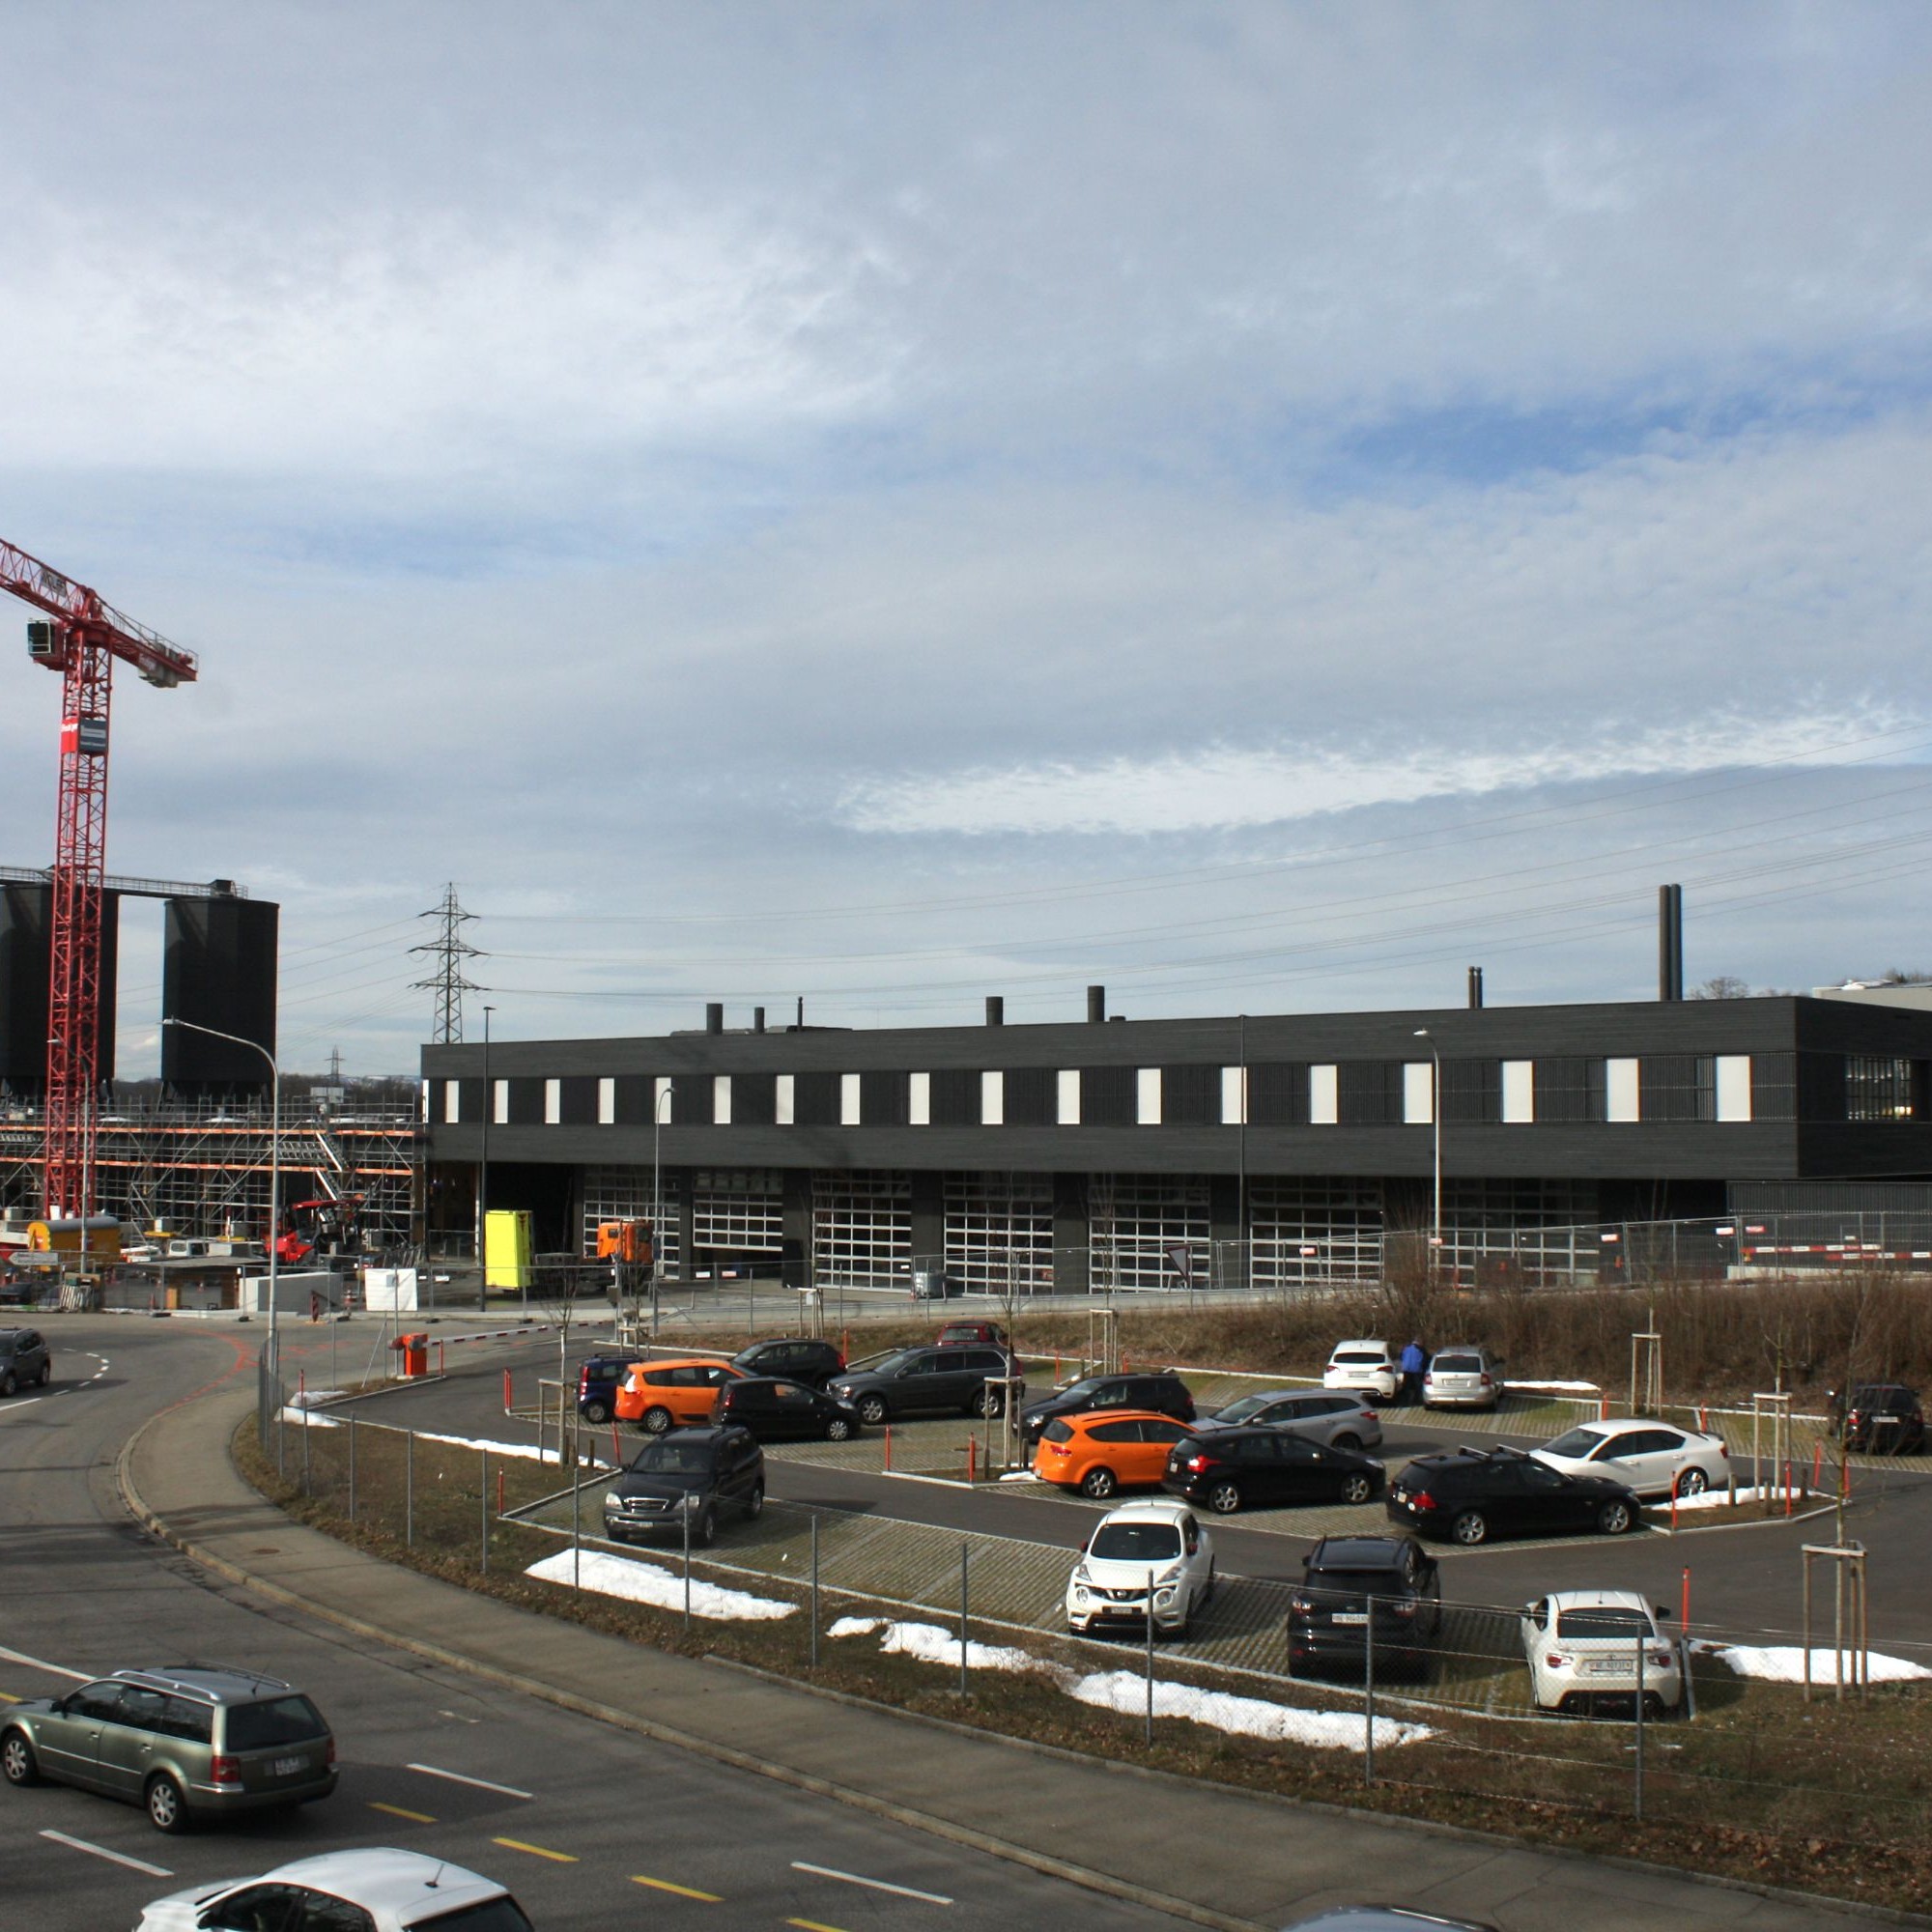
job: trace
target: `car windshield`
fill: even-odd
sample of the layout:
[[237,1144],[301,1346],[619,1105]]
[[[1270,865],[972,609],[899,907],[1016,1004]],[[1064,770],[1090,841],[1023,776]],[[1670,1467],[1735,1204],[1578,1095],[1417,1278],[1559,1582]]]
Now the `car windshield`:
[[1438,1354],[1433,1360],[1431,1367],[1435,1373],[1478,1373],[1481,1369],[1481,1359],[1472,1355],[1459,1354],[1452,1355]]
[[1077,1381],[1067,1386],[1061,1394],[1061,1399],[1083,1399],[1094,1394],[1100,1387],[1100,1378],[1089,1378]]
[[1057,1418],[1050,1422],[1043,1433],[1045,1439],[1056,1443],[1067,1441],[1072,1438],[1074,1432],[1070,1425],[1063,1419]]
[[1179,1555],[1181,1548],[1179,1532],[1174,1523],[1142,1521],[1102,1524],[1095,1533],[1088,1552],[1090,1556],[1099,1560],[1154,1562],[1169,1560]]
[[1347,1593],[1356,1595],[1369,1593],[1399,1594],[1403,1588],[1400,1577],[1392,1570],[1379,1569],[1369,1571],[1321,1570],[1307,1576],[1307,1587],[1316,1592]]
[[443,1913],[411,1918],[407,1923],[412,1929],[425,1927],[447,1928],[447,1932],[534,1932],[531,1922],[512,1898],[506,1894]]
[[1603,1433],[1586,1428],[1578,1427],[1552,1440],[1548,1446],[1548,1453],[1555,1456],[1584,1461],[1607,1438]]
[[1648,1613],[1632,1606],[1603,1605],[1559,1610],[1557,1635],[1563,1640],[1648,1637],[1654,1633]]
[[919,1351],[904,1349],[890,1351],[867,1359],[861,1365],[851,1365],[855,1369],[859,1369],[867,1374],[894,1374],[911,1363]]
[[639,1450],[629,1466],[632,1472],[646,1474],[688,1474],[700,1475],[709,1471],[711,1459],[709,1443],[679,1439],[673,1435],[646,1444]]
[[1276,1398],[1262,1394],[1250,1394],[1216,1411],[1219,1419],[1232,1423],[1243,1421],[1257,1413]]
[[263,1701],[234,1705],[228,1710],[226,1723],[226,1748],[233,1753],[273,1747],[325,1736],[327,1729],[317,1709],[305,1696],[296,1694]]

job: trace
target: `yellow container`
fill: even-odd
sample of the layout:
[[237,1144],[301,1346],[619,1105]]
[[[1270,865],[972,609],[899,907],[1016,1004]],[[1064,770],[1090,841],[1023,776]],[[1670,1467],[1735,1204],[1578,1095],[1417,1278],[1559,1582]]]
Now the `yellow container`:
[[486,1280],[489,1287],[527,1291],[532,1281],[532,1218],[529,1210],[490,1210],[486,1216],[485,1250]]

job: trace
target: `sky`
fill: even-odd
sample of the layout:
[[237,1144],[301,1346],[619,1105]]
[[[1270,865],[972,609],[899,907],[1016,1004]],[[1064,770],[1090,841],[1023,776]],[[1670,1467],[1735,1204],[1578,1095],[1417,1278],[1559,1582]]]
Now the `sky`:
[[[1932,704],[1922,662],[1932,600],[1932,12],[1915,4],[1465,5],[1149,0],[872,4],[100,4],[0,0],[13,108],[0,123],[10,269],[0,279],[0,533],[202,657],[200,680],[170,693],[116,682],[109,871],[235,880],[282,906],[281,1062],[409,1072],[432,1025],[428,913],[452,884],[469,919],[468,1037],[592,1037],[700,1026],[705,1001],[829,1025],[975,1024],[998,993],[1009,1023],[1081,1018],[1090,982],[1128,1016],[1456,1007],[1480,964],[1491,1005],[1655,997],[1657,886],[1684,885],[1687,979],[1788,990],[1931,964]],[[60,685],[20,652],[0,658],[0,864],[51,859]],[[124,917],[119,1071],[153,1071],[159,1003],[158,908]]]

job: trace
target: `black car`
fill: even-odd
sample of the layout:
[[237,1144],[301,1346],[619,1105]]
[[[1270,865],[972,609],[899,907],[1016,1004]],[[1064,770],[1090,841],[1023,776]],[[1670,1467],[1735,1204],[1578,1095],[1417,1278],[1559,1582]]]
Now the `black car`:
[[648,1359],[647,1351],[639,1349],[611,1350],[586,1359],[580,1367],[577,1401],[578,1413],[587,1422],[597,1426],[609,1422],[614,1414],[614,1397],[627,1370],[638,1361]]
[[1059,1417],[1106,1408],[1116,1408],[1166,1414],[1182,1423],[1192,1423],[1197,1412],[1191,1393],[1179,1376],[1171,1371],[1145,1373],[1119,1373],[1087,1377],[1025,1407],[1020,1418],[1027,1445],[1037,1444],[1047,1423]]
[[776,1377],[751,1377],[728,1383],[721,1390],[714,1415],[719,1422],[736,1424],[752,1431],[759,1439],[807,1438],[844,1441],[860,1434],[860,1419],[855,1406],[803,1382]]
[[1566,1474],[1517,1450],[1499,1447],[1420,1457],[1408,1463],[1387,1495],[1386,1510],[1391,1521],[1426,1536],[1446,1537],[1465,1547],[1480,1545],[1495,1533],[1548,1534],[1591,1531],[1611,1535],[1627,1533],[1641,1521],[1641,1505],[1632,1489],[1605,1478]]
[[851,1403],[864,1422],[875,1426],[902,1413],[951,1410],[988,1416],[1000,1413],[1005,1391],[987,1385],[990,1380],[1015,1378],[1015,1396],[1024,1396],[1024,1384],[1016,1358],[1000,1348],[949,1346],[897,1349],[857,1369],[848,1368],[828,1384],[828,1394]]
[[765,1492],[763,1452],[751,1431],[735,1425],[672,1430],[646,1442],[605,1494],[604,1513],[606,1535],[618,1542],[683,1537],[688,1518],[692,1543],[707,1546],[714,1542],[721,1514],[727,1508],[740,1508],[748,1520],[762,1512]]
[[1338,1537],[1321,1539],[1304,1559],[1304,1577],[1291,1598],[1288,1636],[1291,1672],[1308,1673],[1334,1665],[1358,1678],[1366,1671],[1372,1624],[1376,1670],[1420,1675],[1427,1669],[1441,1620],[1439,1566],[1412,1537]]
[[748,1378],[783,1378],[821,1389],[845,1367],[845,1357],[832,1342],[809,1338],[781,1338],[753,1343],[732,1358],[732,1365]]
[[1266,1426],[1243,1426],[1185,1436],[1170,1453],[1162,1487],[1224,1516],[1257,1504],[1339,1500],[1350,1504],[1367,1504],[1383,1490],[1383,1464],[1364,1453],[1325,1445]]
[[51,1378],[50,1350],[42,1335],[35,1328],[0,1328],[0,1396],[12,1396],[20,1387],[31,1384],[43,1385]]
[[1904,1384],[1873,1384],[1854,1385],[1848,1399],[1833,1398],[1840,1411],[1839,1433],[1843,1446],[1853,1451],[1876,1454],[1922,1454],[1926,1443],[1925,1416],[1918,1391]]

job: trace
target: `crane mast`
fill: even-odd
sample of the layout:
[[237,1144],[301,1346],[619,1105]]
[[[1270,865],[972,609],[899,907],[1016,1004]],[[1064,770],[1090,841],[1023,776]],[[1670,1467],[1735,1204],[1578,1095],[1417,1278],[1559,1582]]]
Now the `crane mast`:
[[197,658],[108,606],[98,594],[5,541],[0,541],[0,586],[47,614],[28,625],[29,656],[64,675],[59,779],[51,900],[47,1065],[43,1151],[43,1201],[46,1213],[87,1216],[94,1207],[99,1065],[101,929],[112,670],[116,658],[132,665],[143,678],[164,690],[198,677]]

